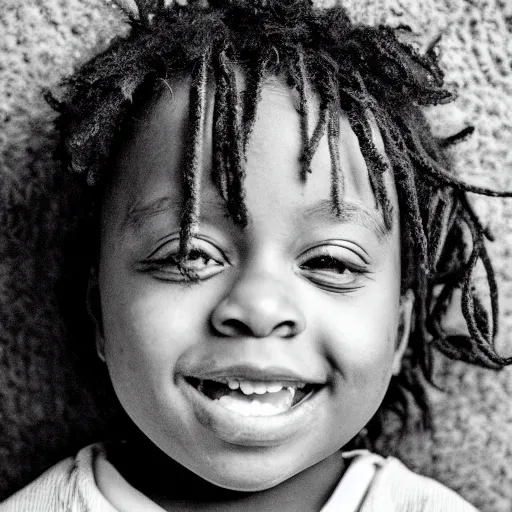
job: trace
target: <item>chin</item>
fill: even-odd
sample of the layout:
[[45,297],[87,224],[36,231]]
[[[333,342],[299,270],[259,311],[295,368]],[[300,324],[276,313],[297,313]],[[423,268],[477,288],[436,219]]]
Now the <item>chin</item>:
[[207,481],[219,487],[233,491],[250,493],[264,491],[277,486],[290,477],[277,476],[271,475],[267,477],[260,475],[256,479],[254,474],[248,475],[244,479],[242,475],[239,474],[235,475],[223,475],[223,479],[215,478]]
[[270,489],[277,486],[303,470],[303,467],[297,468],[271,467],[268,458],[264,468],[259,464],[250,464],[245,457],[243,457],[239,464],[233,463],[225,463],[214,465],[206,470],[203,468],[193,470],[196,474],[205,480],[218,487],[234,491],[249,493],[263,491]]

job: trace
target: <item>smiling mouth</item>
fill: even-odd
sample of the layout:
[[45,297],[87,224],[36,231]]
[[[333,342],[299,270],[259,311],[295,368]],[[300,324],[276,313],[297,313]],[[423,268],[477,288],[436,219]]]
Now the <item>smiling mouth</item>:
[[195,377],[185,377],[185,381],[206,397],[226,409],[244,416],[273,416],[287,412],[315,392],[321,386],[302,382],[280,381],[260,381],[222,378],[217,380],[200,379]]

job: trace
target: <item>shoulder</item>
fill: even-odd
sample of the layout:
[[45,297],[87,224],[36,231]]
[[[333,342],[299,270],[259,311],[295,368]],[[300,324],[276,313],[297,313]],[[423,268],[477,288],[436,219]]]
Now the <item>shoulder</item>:
[[456,493],[444,485],[430,478],[414,473],[398,460],[392,457],[383,459],[377,472],[361,512],[368,512],[381,509],[382,502],[387,504],[386,510],[397,512],[436,512],[441,510],[445,512],[476,512],[475,508]]
[[53,512],[87,512],[91,510],[105,512],[114,512],[107,502],[103,497],[96,486],[94,474],[94,466],[98,457],[104,457],[103,444],[94,444],[82,449],[74,456],[66,458],[48,470],[32,483],[9,498],[0,505],[0,512],[34,512],[38,511]]

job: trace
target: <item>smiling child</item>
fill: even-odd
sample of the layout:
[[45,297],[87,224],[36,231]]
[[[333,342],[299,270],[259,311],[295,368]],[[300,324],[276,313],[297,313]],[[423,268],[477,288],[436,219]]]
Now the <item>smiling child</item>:
[[[166,6],[163,2],[139,3],[140,15],[127,38],[119,39],[66,82],[66,92],[59,102],[63,164],[85,177],[89,205],[84,216],[94,239],[89,260],[88,307],[95,324],[97,351],[132,429],[130,436],[85,448],[75,457],[66,459],[3,504],[1,510],[124,511],[132,510],[205,511],[469,511],[475,509],[443,485],[410,472],[396,459],[379,457],[366,450],[381,433],[383,412],[390,409],[404,416],[409,395],[426,408],[423,381],[429,378],[434,347],[453,357],[496,369],[510,363],[494,353],[496,299],[494,278],[483,241],[487,235],[470,206],[465,192],[501,194],[460,183],[451,173],[443,142],[432,137],[419,107],[449,100],[433,50],[421,55],[400,41],[391,29],[354,26],[340,7],[320,11],[304,1],[273,0],[266,2],[227,2],[217,5]],[[462,288],[463,308],[470,336],[451,338],[442,331],[442,313],[457,288]],[[471,285],[472,272],[479,259],[486,267],[494,314],[489,319]]]

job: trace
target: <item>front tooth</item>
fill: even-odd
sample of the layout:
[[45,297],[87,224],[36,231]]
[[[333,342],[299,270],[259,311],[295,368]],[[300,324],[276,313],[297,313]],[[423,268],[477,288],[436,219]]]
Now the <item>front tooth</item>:
[[295,391],[297,387],[302,388],[306,385],[304,384],[288,384],[281,382],[274,382],[272,383],[266,382],[244,381],[228,380],[228,386],[233,390],[239,388],[245,395],[256,394],[275,393],[282,390],[284,388],[292,389]]
[[254,383],[253,386],[253,392],[257,394],[264,394],[267,392],[268,388],[266,383],[260,382],[262,383]]
[[242,392],[246,395],[248,395],[253,394],[254,390],[254,387],[252,383],[247,381],[241,381],[239,385]]
[[300,383],[296,386],[300,389],[303,389],[305,387],[305,383]]
[[236,380],[228,380],[228,386],[231,390],[235,390],[239,388],[240,387],[240,383]]
[[267,384],[266,388],[267,392],[272,393],[274,393],[280,391],[282,388],[283,390],[283,385],[280,383],[270,383],[272,384]]

